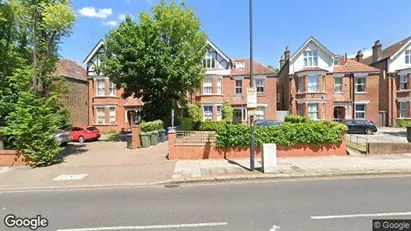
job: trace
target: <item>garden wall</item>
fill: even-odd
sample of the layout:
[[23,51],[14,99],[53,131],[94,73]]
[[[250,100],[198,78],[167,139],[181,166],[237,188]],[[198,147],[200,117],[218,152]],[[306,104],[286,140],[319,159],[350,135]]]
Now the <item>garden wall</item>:
[[[207,159],[240,158],[248,158],[250,155],[250,151],[248,147],[244,148],[218,148],[213,143],[209,142],[194,144],[176,144],[176,134],[173,132],[169,132],[169,160],[180,159]],[[320,145],[304,144],[297,144],[291,147],[277,146],[277,157],[292,157],[315,156],[345,155],[346,155],[346,141],[345,140],[339,144],[324,144]],[[261,152],[260,148],[256,148],[256,155],[257,157],[261,156]]]
[[14,150],[0,150],[0,166],[28,166],[30,161],[29,162],[29,158],[28,158]]

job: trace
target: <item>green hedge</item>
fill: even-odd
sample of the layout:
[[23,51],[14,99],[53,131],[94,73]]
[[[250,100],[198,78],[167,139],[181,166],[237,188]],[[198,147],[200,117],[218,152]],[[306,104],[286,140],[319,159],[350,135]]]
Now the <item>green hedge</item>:
[[224,121],[204,121],[206,122],[201,122],[200,127],[199,125],[199,130],[202,131],[217,131],[219,127],[220,127],[226,124],[226,122]]
[[[260,127],[256,127],[255,132],[255,137],[256,145],[261,145],[264,143],[274,143],[283,146],[292,146],[298,143],[316,144],[333,143],[342,143],[344,136],[348,129],[344,124],[330,121],[309,121],[307,122],[298,122],[294,123],[290,122],[285,122],[280,126]],[[217,136],[216,145],[219,147],[245,147],[250,145],[250,127],[247,125],[234,125],[226,124],[225,126],[221,126],[217,131]]]
[[142,122],[141,125],[141,131],[144,132],[149,132],[164,129],[164,125],[163,121],[159,120],[154,120],[156,121],[146,122]]
[[396,126],[399,127],[404,127],[411,126],[411,119],[397,119],[396,122]]
[[193,120],[189,118],[182,118],[180,121],[180,130],[183,131],[193,131]]
[[295,115],[290,114],[285,117],[285,122],[296,123],[305,123],[311,120],[307,117]]

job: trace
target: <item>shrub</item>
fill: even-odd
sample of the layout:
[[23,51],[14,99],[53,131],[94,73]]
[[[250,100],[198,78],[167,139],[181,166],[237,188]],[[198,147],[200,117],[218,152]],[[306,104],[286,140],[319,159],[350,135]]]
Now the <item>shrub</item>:
[[144,132],[149,132],[163,129],[164,128],[164,124],[163,121],[159,120],[154,120],[156,121],[146,122],[142,122],[141,125],[141,131]]
[[[256,127],[255,134],[255,139],[256,145],[261,145],[264,143],[275,143],[275,144],[289,147],[298,143],[316,144],[331,143],[340,143],[344,140],[344,135],[348,129],[344,124],[328,121],[310,121],[306,122],[295,122],[297,123],[285,122],[280,126],[260,127]],[[234,125],[226,124],[225,126],[221,126],[217,131],[217,139],[216,144],[220,147],[244,147],[250,145],[250,127],[247,125]]]
[[193,131],[193,123],[192,119],[188,118],[182,118],[180,124],[180,130],[183,131]]
[[227,122],[228,123],[232,123],[233,119],[233,110],[232,106],[226,103],[224,103],[222,107],[222,111],[223,121]]
[[397,119],[396,122],[396,126],[399,127],[404,127],[411,126],[411,119]]
[[201,120],[201,110],[199,106],[194,104],[189,104],[187,107],[188,117],[194,122],[202,121]]
[[226,124],[226,122],[224,121],[204,121],[206,122],[201,122],[201,124],[199,130],[202,131],[217,131],[219,128],[220,127]]
[[285,122],[296,123],[305,123],[311,120],[307,117],[295,115],[292,115],[290,114],[285,117]]

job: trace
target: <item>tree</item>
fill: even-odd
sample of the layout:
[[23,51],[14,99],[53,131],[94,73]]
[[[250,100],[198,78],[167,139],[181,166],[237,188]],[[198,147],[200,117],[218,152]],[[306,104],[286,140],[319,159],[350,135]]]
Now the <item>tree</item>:
[[234,112],[233,108],[230,104],[226,103],[224,103],[222,107],[223,121],[224,121],[228,123],[232,123],[233,121]]
[[169,4],[164,0],[159,4],[153,7],[151,13],[141,13],[139,17],[140,22],[136,23],[131,17],[127,17],[118,28],[111,30],[106,37],[105,42],[108,52],[103,60],[105,64],[102,71],[119,87],[124,87],[124,97],[132,96],[141,97],[144,104],[143,116],[146,121],[160,118],[168,122],[171,109],[186,105],[187,92],[199,86],[205,75],[205,71],[202,65],[202,60],[206,52],[206,34],[200,31],[200,22],[195,16],[193,11],[187,7],[184,2],[177,3],[173,0]]

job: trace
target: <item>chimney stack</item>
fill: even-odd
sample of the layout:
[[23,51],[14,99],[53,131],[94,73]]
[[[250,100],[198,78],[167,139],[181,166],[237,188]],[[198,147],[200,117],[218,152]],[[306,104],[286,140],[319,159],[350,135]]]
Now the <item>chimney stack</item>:
[[357,52],[356,59],[358,62],[362,62],[363,60],[363,54],[361,50],[360,50]]
[[289,51],[288,47],[287,45],[285,52],[284,53],[285,61],[289,60],[290,58],[290,49]]
[[344,58],[344,63],[346,63],[348,58],[347,55],[347,53],[345,53]]
[[285,59],[283,54],[280,59],[280,69],[284,66],[285,62]]
[[372,62],[377,62],[381,56],[381,49],[382,45],[378,39],[376,42],[375,40],[374,46],[371,48],[373,49],[372,54]]

